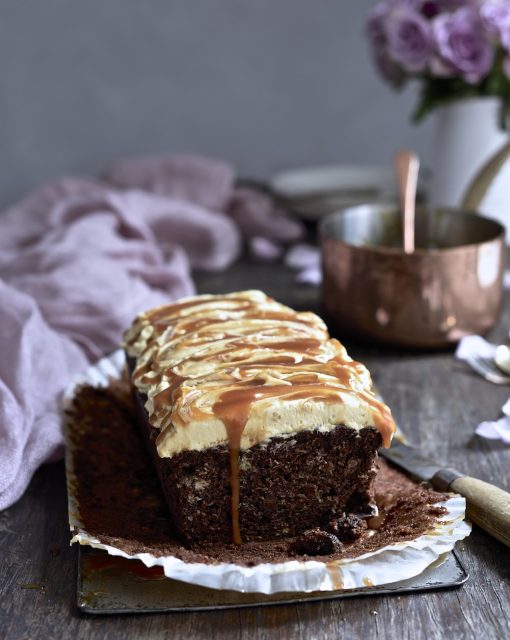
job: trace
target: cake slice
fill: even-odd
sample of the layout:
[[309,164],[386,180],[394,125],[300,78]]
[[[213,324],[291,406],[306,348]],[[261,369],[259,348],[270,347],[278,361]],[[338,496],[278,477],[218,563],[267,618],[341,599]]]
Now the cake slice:
[[369,373],[363,365],[352,360],[338,341],[330,338],[322,319],[310,312],[296,312],[257,291],[246,291],[223,295],[201,295],[141,313],[125,336],[125,347],[142,430],[145,434],[178,535],[189,545],[206,542],[242,542],[295,536],[310,528],[323,527],[345,512],[367,514],[372,512],[372,484],[378,447],[389,446],[395,427],[389,408],[375,398]]

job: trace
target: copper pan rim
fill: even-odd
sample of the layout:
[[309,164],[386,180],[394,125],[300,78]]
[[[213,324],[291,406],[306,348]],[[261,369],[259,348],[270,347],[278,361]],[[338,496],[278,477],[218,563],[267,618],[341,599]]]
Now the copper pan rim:
[[337,219],[350,215],[354,216],[368,208],[374,212],[387,213],[395,212],[398,208],[382,204],[368,204],[350,207],[333,212],[325,217],[321,222],[319,228],[319,236],[333,241],[338,245],[350,250],[374,253],[389,256],[405,255],[409,259],[416,257],[430,257],[436,255],[452,254],[487,245],[505,238],[507,229],[497,220],[473,211],[466,211],[449,207],[421,207],[421,212],[434,211],[439,211],[464,217],[468,221],[476,220],[492,228],[492,234],[490,238],[456,245],[451,247],[431,248],[416,247],[412,254],[404,254],[403,247],[392,247],[383,245],[350,243],[342,239],[341,235],[333,233],[327,230],[327,226],[331,224]]

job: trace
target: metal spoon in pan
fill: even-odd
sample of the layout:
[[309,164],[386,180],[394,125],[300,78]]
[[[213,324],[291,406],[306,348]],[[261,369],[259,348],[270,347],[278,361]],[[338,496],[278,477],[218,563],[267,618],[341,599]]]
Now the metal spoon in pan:
[[396,153],[394,163],[399,195],[402,220],[403,244],[404,252],[407,254],[413,253],[415,248],[415,219],[416,197],[419,167],[419,161],[417,156],[414,152],[406,150],[401,150]]

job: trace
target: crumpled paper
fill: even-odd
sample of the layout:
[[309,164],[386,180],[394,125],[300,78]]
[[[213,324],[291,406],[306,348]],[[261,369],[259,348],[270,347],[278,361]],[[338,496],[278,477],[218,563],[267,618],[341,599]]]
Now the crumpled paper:
[[502,408],[503,417],[500,418],[494,421],[482,421],[477,427],[475,431],[476,434],[482,437],[493,440],[500,440],[504,443],[510,445],[510,397],[505,403]]
[[455,357],[460,360],[467,362],[471,356],[476,355],[486,358],[494,358],[497,346],[489,342],[482,337],[477,335],[471,335],[463,338],[459,342],[455,353]]
[[[506,444],[510,444],[510,397],[502,407],[503,417],[493,421],[483,421],[475,428],[475,433],[482,437],[493,440],[499,440]],[[482,337],[477,335],[464,337],[459,343],[454,356],[458,359],[467,362],[470,356],[477,355],[486,358],[494,358],[497,346],[489,342]]]
[[[78,453],[74,450],[71,439],[67,437],[66,465],[70,530],[74,534],[71,542],[106,550],[109,555],[141,560],[147,567],[161,566],[166,577],[210,588],[259,593],[330,591],[381,585],[408,579],[420,574],[443,554],[451,550],[456,543],[470,534],[472,526],[464,520],[466,503],[464,497],[450,493],[447,500],[438,505],[446,507],[447,512],[437,520],[432,529],[412,540],[398,542],[360,556],[326,563],[320,560],[292,561],[245,566],[232,563],[207,564],[196,562],[185,562],[173,556],[156,556],[150,553],[129,554],[124,549],[106,544],[87,532],[79,516],[79,505],[76,493],[75,457]],[[74,379],[66,390],[64,398],[64,408],[68,408],[79,385],[87,383],[96,386],[107,386],[112,378],[120,377],[125,361],[123,352],[119,350],[100,360]],[[69,423],[63,425],[66,432]]]

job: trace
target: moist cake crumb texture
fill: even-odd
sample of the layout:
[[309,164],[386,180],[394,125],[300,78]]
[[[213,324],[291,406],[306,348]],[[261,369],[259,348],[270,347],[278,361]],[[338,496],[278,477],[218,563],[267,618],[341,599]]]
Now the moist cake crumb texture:
[[[132,396],[127,381],[113,383],[107,388],[82,387],[77,393],[71,409],[68,432],[72,443],[75,472],[75,493],[81,521],[86,531],[104,543],[123,550],[128,554],[150,553],[156,556],[174,556],[186,562],[203,562],[209,564],[232,562],[246,566],[308,558],[307,554],[299,555],[290,550],[297,536],[274,540],[252,542],[240,545],[199,541],[192,545],[184,545],[177,536],[158,481],[138,428]],[[373,484],[374,498],[380,514],[371,529],[371,518],[359,536],[352,541],[342,540],[342,548],[329,555],[317,558],[326,562],[357,557],[396,542],[413,539],[432,529],[438,518],[447,511],[436,503],[446,499],[445,495],[416,484],[382,460],[378,460],[378,470]],[[326,530],[341,538],[328,523]]]
[[363,365],[352,360],[341,343],[330,338],[322,321],[314,313],[299,313],[273,300],[258,290],[216,296],[197,296],[139,314],[124,339],[140,424],[156,467],[178,535],[188,544],[203,541],[240,543],[296,535],[318,526],[325,527],[329,521],[345,512],[370,513],[373,499],[371,487],[375,472],[375,455],[381,443],[388,446],[395,427],[389,408],[375,397],[369,373]]

